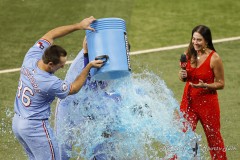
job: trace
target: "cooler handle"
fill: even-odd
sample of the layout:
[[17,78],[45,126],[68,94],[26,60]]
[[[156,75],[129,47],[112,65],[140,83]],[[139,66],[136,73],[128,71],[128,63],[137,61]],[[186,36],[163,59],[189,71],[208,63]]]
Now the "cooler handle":
[[103,60],[103,63],[106,63],[109,58],[109,56],[107,55],[101,55],[96,57],[95,56],[95,60]]

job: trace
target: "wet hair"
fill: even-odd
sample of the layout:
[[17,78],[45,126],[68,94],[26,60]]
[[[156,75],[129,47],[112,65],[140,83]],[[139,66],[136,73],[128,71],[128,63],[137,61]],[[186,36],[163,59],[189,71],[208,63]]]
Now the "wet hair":
[[202,35],[207,44],[207,48],[211,49],[212,50],[216,51],[213,45],[212,40],[211,30],[206,26],[204,25],[199,25],[195,27],[194,27],[192,31],[192,34],[189,45],[187,52],[188,59],[191,59],[191,57],[194,57],[195,60],[197,57],[197,53],[194,48],[192,42],[193,35],[196,31],[197,32]]
[[43,62],[46,64],[49,64],[47,63],[51,62],[55,65],[59,63],[60,63],[60,58],[61,56],[66,57],[67,55],[67,54],[66,50],[61,47],[57,45],[53,45],[49,47],[45,50],[45,51],[42,57]]

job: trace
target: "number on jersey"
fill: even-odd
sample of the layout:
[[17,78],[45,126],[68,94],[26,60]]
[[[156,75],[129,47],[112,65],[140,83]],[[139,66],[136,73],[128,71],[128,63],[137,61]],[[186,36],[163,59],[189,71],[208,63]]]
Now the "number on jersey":
[[18,96],[19,99],[20,97],[21,101],[25,107],[29,107],[31,103],[31,99],[30,99],[29,95],[26,94],[29,93],[32,97],[34,94],[31,88],[27,87],[27,86],[23,88],[23,84],[21,80],[19,80],[18,93],[17,97]]

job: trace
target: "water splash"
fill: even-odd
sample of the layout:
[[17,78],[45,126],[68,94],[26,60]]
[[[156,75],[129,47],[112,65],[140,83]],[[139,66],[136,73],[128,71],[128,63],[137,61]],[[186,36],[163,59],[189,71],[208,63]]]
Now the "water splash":
[[180,159],[188,160],[192,159],[195,153],[193,149],[199,138],[196,134],[189,129],[185,132],[182,131],[183,127],[183,118],[175,116],[175,112],[179,110],[179,104],[174,98],[173,94],[162,79],[153,73],[145,72],[138,74],[133,74],[128,77],[116,80],[108,81],[107,87],[103,89],[97,86],[95,89],[84,88],[77,94],[69,100],[66,104],[69,109],[68,114],[63,121],[62,126],[65,130],[58,137],[61,143],[67,143],[72,144],[73,148],[69,154],[73,157],[81,157],[85,159],[90,159],[97,155],[104,155],[106,159],[114,158],[119,160],[130,159],[165,159],[172,158],[175,154]]
[[[5,110],[5,116],[3,116],[0,120],[0,135],[4,137],[5,136],[7,135],[5,134],[12,134],[11,125],[11,118],[13,117],[14,113],[11,109],[10,107],[6,107]],[[4,114],[4,111],[3,112]]]

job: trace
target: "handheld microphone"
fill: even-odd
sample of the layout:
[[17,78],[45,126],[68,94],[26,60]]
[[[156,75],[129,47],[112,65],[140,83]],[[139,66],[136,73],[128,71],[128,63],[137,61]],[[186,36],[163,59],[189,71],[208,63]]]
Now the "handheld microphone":
[[[180,67],[184,70],[186,70],[187,62],[187,58],[185,54],[182,54],[180,58]],[[186,78],[182,78],[183,81],[186,82],[187,78],[186,76]]]

